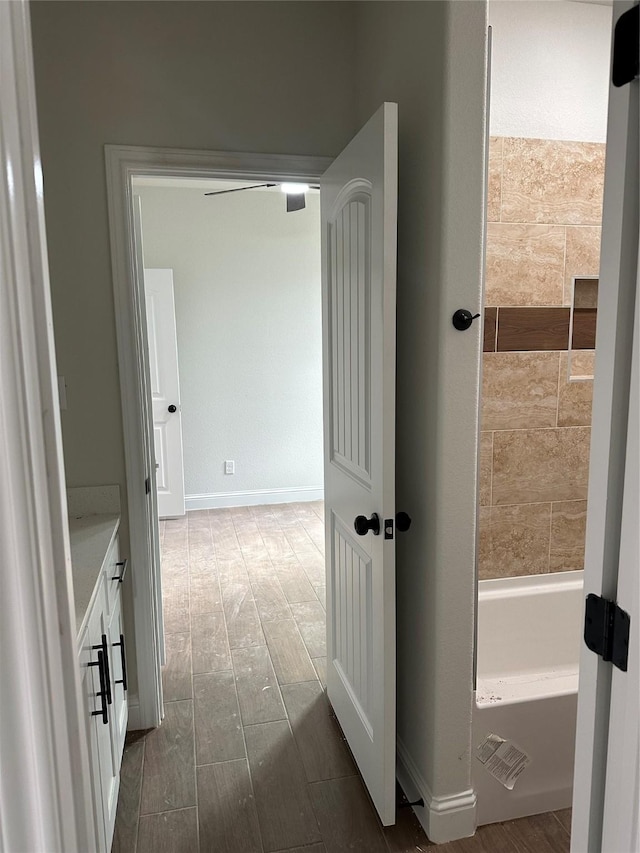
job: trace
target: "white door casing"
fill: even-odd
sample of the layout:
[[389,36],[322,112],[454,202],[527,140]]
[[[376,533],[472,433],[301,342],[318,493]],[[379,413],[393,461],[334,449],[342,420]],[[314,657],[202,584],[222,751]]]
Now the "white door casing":
[[152,401],[158,511],[160,518],[183,516],[185,512],[185,495],[177,342],[173,279],[173,272],[169,269],[145,269],[144,276],[150,375]]
[[[385,537],[384,520],[395,517],[395,321],[397,217],[397,104],[385,103],[330,166],[321,180],[325,482],[327,585],[327,693],[383,824],[395,823],[395,752],[396,730],[395,683],[395,541]],[[360,515],[370,518],[374,512],[380,517],[380,534],[356,535],[353,520]]]

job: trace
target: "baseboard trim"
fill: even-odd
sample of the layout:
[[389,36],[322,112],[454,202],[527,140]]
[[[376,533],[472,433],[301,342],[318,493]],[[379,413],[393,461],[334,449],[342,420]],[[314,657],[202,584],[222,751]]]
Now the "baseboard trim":
[[142,729],[139,700],[137,694],[130,694],[128,697],[128,708],[127,731],[133,731]]
[[418,806],[412,808],[430,840],[438,844],[472,836],[476,830],[476,794],[472,788],[442,797],[434,796],[402,741],[397,739],[397,778],[407,797],[412,801],[422,798],[425,803],[424,807]]
[[244,491],[186,495],[185,500],[186,510],[212,509],[242,506],[268,505],[283,503],[316,501],[324,499],[324,487],[303,487],[301,488],[262,490],[250,490]]

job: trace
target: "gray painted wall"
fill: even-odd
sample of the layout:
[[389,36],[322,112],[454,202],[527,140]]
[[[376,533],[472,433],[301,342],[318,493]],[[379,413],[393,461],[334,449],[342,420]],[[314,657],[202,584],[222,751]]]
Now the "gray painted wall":
[[[181,394],[186,496],[275,489],[322,488],[323,479],[322,364],[319,194],[308,193],[305,210],[287,214],[283,192],[252,190],[207,199],[204,189],[141,187],[145,267],[173,268]],[[235,460],[236,474],[224,474],[224,459]]]

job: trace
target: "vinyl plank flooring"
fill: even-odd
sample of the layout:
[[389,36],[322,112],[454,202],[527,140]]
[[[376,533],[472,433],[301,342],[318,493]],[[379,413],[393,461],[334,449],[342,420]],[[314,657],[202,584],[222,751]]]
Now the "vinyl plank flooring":
[[141,814],[151,814],[195,805],[195,774],[193,700],[184,700],[167,703],[165,707],[165,718],[161,726],[148,734],[145,743],[145,751],[142,783]]
[[292,613],[281,586],[277,578],[271,577],[256,582],[252,582],[253,594],[259,616],[262,621],[271,621],[281,619],[291,618]]
[[326,616],[323,606],[317,601],[313,602],[309,601],[290,605],[294,618],[310,656],[314,658],[326,656]]
[[[213,571],[208,570],[205,572],[195,574],[191,569],[190,580],[190,602],[192,614],[205,614],[222,611],[222,598],[217,574]],[[198,564],[199,569],[203,564]]]
[[194,712],[196,765],[202,765],[237,759],[245,758],[245,749],[234,677],[232,671],[194,675]]
[[195,853],[198,848],[197,808],[187,808],[141,817],[138,842],[137,853]]
[[192,698],[192,680],[191,637],[190,633],[170,633],[165,636],[166,663],[162,670],[162,678],[164,701],[172,701]]
[[254,799],[246,759],[198,767],[197,774],[200,838],[200,853],[263,853]]
[[525,853],[569,853],[570,847],[570,837],[564,828],[551,812],[524,818],[518,821],[510,821],[503,824],[507,834],[514,844],[514,851]]
[[326,575],[325,558],[316,548],[314,552],[297,553],[299,561],[304,571],[312,585],[322,584],[326,584]]
[[227,628],[229,644],[231,649],[244,648],[255,646],[264,645],[265,640],[258,613],[255,603],[252,598],[246,598],[230,613],[226,613]]
[[327,663],[326,657],[321,657],[317,658],[313,658],[312,662],[316,670],[318,679],[321,683],[322,687],[326,689]]
[[564,828],[570,835],[571,831],[572,811],[571,808],[565,809],[553,812],[554,815]]
[[307,601],[314,601],[316,598],[316,592],[306,576],[297,560],[294,563],[279,561],[274,562],[274,568],[284,594],[289,604]]
[[267,646],[257,646],[244,649],[234,649],[231,654],[243,726],[286,719],[286,714],[278,684],[268,651]]
[[316,674],[309,655],[293,618],[271,622],[264,622],[263,626],[269,650],[278,681],[281,685],[291,683],[315,680]]
[[282,685],[282,691],[284,702],[308,781],[313,782],[355,775],[357,771],[343,737],[329,709],[329,705],[324,691],[318,681]]
[[381,828],[388,848],[389,853],[425,853],[429,851],[433,853],[439,853],[446,850],[449,845],[438,846],[429,841],[412,808],[397,808],[395,825]]
[[129,853],[136,850],[142,779],[144,745],[144,737],[125,745],[120,774],[120,787],[114,831],[114,835],[111,853]]
[[231,661],[224,616],[222,612],[200,615],[192,615],[191,620],[192,663],[194,673],[214,672],[231,670]]
[[163,591],[163,604],[164,626],[165,634],[188,632],[190,629],[189,621],[190,617],[189,604],[189,595],[188,576],[186,581],[180,584],[172,585],[165,584]]
[[287,721],[262,724],[245,728],[248,758],[263,843],[265,851],[276,851],[298,846],[308,845],[322,840],[310,801],[303,766]]
[[367,851],[367,853],[389,853],[378,820],[358,776],[353,776],[328,781],[316,782],[309,785],[309,791],[315,813],[319,823],[327,853],[343,853],[343,851]]
[[308,846],[292,848],[281,851],[277,851],[277,853],[326,853],[326,848],[322,842]]

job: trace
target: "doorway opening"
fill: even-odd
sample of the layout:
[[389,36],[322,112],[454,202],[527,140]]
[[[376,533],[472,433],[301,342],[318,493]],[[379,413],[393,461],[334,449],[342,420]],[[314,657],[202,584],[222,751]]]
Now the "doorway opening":
[[[479,510],[477,676],[473,748],[485,747],[485,760],[474,760],[473,771],[480,825],[555,810],[569,828],[572,798],[585,543],[608,98],[611,8],[568,3],[550,5],[488,3],[492,33],[492,90],[489,133],[484,340],[482,363]],[[487,769],[486,755],[510,746],[518,753],[511,779],[499,779]],[[581,33],[572,43],[573,56],[549,48],[550,31]],[[577,67],[585,69],[579,86],[575,84]],[[544,63],[536,46],[546,43]],[[545,81],[544,71],[553,68],[553,77]],[[497,735],[491,743],[485,740],[489,731]],[[510,94],[515,79],[518,94]]]

